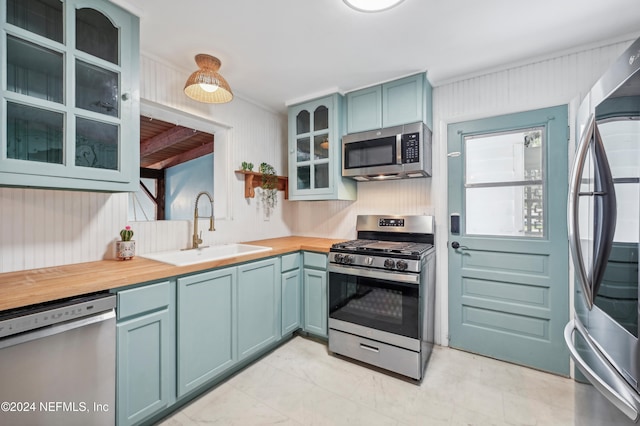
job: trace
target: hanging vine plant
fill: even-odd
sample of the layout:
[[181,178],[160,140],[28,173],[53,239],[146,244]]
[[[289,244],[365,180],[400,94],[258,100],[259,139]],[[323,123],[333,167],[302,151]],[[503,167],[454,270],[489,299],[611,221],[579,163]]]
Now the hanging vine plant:
[[278,180],[275,168],[267,163],[264,162],[259,165],[259,172],[262,173],[262,189],[261,196],[262,200],[268,215],[277,203],[277,186]]

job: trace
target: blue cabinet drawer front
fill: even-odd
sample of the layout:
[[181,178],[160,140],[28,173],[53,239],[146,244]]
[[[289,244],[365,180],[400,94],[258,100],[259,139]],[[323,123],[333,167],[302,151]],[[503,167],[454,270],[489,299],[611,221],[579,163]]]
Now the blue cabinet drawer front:
[[326,269],[327,265],[327,257],[325,254],[309,252],[304,252],[304,266],[309,267],[322,269]]
[[119,320],[131,316],[158,309],[169,305],[170,301],[170,281],[165,281],[158,283],[144,286],[124,291],[118,292],[118,301],[117,316]]
[[284,272],[291,270],[298,269],[300,266],[300,253],[292,253],[294,254],[289,254],[281,256],[281,271]]

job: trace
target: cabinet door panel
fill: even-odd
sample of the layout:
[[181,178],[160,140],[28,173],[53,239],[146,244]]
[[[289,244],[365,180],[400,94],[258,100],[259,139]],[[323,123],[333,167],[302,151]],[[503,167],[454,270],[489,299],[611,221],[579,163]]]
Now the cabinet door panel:
[[177,380],[179,397],[218,375],[233,365],[235,358],[233,351],[234,333],[234,298],[233,294],[236,280],[236,268],[228,268],[178,279],[177,306]]
[[386,127],[415,122],[423,121],[424,74],[419,74],[413,76],[387,83],[382,86],[383,120],[383,126]]
[[0,101],[8,107],[0,108],[6,122],[6,130],[0,133],[0,157],[0,186],[11,186],[74,189],[96,191],[119,191],[136,190],[139,184],[139,100],[136,96],[139,84],[139,18],[107,0],[46,0],[12,1],[6,2],[6,13],[0,14],[0,29],[6,33],[6,49],[0,54],[5,55],[6,73],[6,89],[0,96]]
[[301,320],[301,297],[300,274],[299,268],[282,274],[282,334],[285,335],[291,333],[300,328]]
[[126,425],[133,424],[155,413],[169,405],[170,397],[169,378],[175,371],[169,362],[172,341],[169,331],[170,314],[168,308],[117,324],[117,330],[118,350],[117,355],[117,387],[117,416],[119,425]]
[[352,133],[381,128],[382,126],[382,87],[378,85],[373,87],[360,90],[353,92],[347,94],[347,133]]
[[356,184],[354,180],[342,177],[341,155],[342,157],[341,140],[344,119],[343,102],[343,97],[337,94],[290,107],[288,123],[289,133],[288,147],[289,151],[289,200],[324,200],[335,199],[354,200],[356,196]]
[[280,311],[280,270],[279,259],[270,259],[238,266],[238,309],[237,313],[238,321],[238,353],[240,361],[279,339],[281,322]]
[[323,270],[305,269],[304,272],[304,330],[322,337],[327,337],[327,272]]

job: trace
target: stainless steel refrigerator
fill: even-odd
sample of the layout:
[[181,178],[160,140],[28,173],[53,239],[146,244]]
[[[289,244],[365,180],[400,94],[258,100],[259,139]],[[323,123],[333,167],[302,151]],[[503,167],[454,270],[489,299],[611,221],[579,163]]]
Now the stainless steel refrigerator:
[[637,422],[640,415],[640,343],[638,337],[638,255],[640,236],[640,39],[631,45],[598,81],[584,99],[578,111],[576,128],[578,145],[570,180],[568,211],[570,248],[576,279],[576,290],[574,300],[576,315],[565,327],[565,339],[575,364],[583,375],[612,403],[632,420]]

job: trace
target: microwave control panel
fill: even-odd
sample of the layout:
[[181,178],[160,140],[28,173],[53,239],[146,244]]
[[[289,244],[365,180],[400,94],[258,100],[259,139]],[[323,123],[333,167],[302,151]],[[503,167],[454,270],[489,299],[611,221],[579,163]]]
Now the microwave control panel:
[[420,142],[420,136],[418,132],[414,133],[403,134],[401,139],[402,161],[403,164],[412,163],[416,163],[420,162],[420,150],[419,146]]

